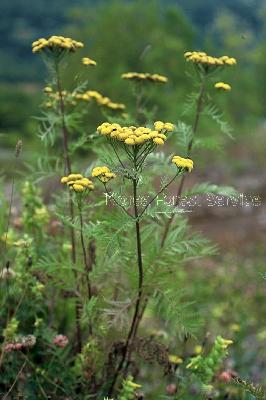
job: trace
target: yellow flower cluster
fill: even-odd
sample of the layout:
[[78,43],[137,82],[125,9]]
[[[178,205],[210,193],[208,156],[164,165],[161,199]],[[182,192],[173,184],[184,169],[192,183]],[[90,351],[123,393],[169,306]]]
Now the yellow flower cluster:
[[217,82],[214,86],[215,88],[220,90],[229,91],[231,90],[231,86],[229,84],[222,82]]
[[63,177],[61,179],[61,183],[63,184],[67,184],[68,187],[76,192],[80,193],[85,191],[86,190],[93,190],[94,188],[92,181],[87,178],[83,177],[83,175],[81,174],[73,174],[73,173]]
[[82,60],[82,64],[86,66],[95,66],[97,65],[96,61],[93,60],[88,57],[83,57]]
[[66,38],[62,36],[51,36],[51,37],[47,39],[43,38],[38,39],[38,40],[33,42],[32,45],[32,52],[35,53],[44,50],[48,50],[52,51],[57,50],[66,50],[72,52],[76,51],[76,49],[84,47],[83,43],[81,42],[76,41],[70,38]]
[[112,102],[110,98],[102,95],[99,92],[95,91],[89,90],[84,93],[79,93],[75,95],[76,99],[81,100],[87,101],[91,101],[92,99],[96,100],[97,104],[103,106],[107,107],[114,110],[123,110],[125,109],[125,105],[121,103],[118,103]]
[[110,180],[116,178],[116,174],[112,173],[109,168],[105,166],[102,167],[95,167],[92,171],[92,175],[93,177],[97,177],[101,182],[106,183]]
[[174,129],[174,125],[171,123],[167,122],[165,123],[161,121],[156,121],[154,124],[154,126],[155,130],[160,132],[160,131],[164,130],[168,132],[172,132]]
[[171,355],[171,353],[168,357],[169,362],[173,364],[179,365],[179,364],[183,363],[183,359],[176,355]]
[[[69,92],[65,90],[62,91],[62,96],[66,105],[68,104],[73,106],[77,104],[76,100],[83,100],[88,102],[95,99],[98,105],[107,107],[113,110],[124,110],[126,105],[119,103],[115,103],[109,98],[102,95],[96,91],[89,90],[84,93]],[[60,100],[60,96],[58,91],[54,92],[52,88],[47,85],[43,90],[44,92],[51,100],[58,101]],[[54,104],[50,101],[44,103],[45,108],[51,108]]]
[[154,130],[144,127],[137,127],[133,126],[125,127],[120,127],[122,126],[114,122],[113,124],[106,122],[100,125],[97,130],[101,135],[109,137],[123,142],[127,145],[141,145],[148,142],[157,145],[163,145],[167,137],[164,133],[173,131],[174,127],[172,123],[164,123],[160,121],[154,122]]
[[216,57],[210,56],[206,54],[208,53],[202,52],[193,51],[191,52],[189,51],[184,54],[185,59],[190,62],[191,62],[205,66],[225,66],[223,65],[231,66],[237,64],[236,59],[228,56]]
[[145,81],[163,83],[167,83],[168,79],[168,78],[162,75],[157,74],[145,73],[129,72],[121,75],[121,76],[123,79],[127,79],[139,81]]
[[189,158],[183,158],[179,156],[174,156],[172,159],[172,163],[174,163],[178,168],[182,168],[186,169],[190,172],[192,171],[194,164],[193,166],[193,161]]

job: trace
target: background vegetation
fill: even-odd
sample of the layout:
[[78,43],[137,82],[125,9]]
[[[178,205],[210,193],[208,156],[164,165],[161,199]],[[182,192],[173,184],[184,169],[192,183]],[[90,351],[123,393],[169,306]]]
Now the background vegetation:
[[[128,70],[140,70],[165,73],[169,77],[170,83],[162,95],[154,94],[160,117],[168,116],[169,120],[179,115],[180,111],[176,105],[179,99],[183,99],[189,87],[188,79],[184,78],[185,64],[182,58],[183,52],[192,47],[209,51],[216,54],[229,53],[233,54],[238,58],[240,67],[238,73],[228,76],[230,82],[237,88],[226,103],[227,116],[236,128],[236,133],[246,131],[262,122],[265,110],[264,106],[265,79],[262,79],[266,67],[265,46],[265,3],[259,0],[249,1],[242,0],[226,1],[158,1],[86,1],[80,0],[74,3],[69,0],[24,2],[4,0],[0,6],[0,12],[3,17],[1,23],[0,110],[0,129],[2,146],[7,147],[15,142],[17,132],[30,147],[36,143],[36,125],[31,117],[38,114],[38,105],[40,98],[40,88],[46,75],[43,63],[31,53],[30,44],[35,38],[52,34],[73,34],[80,40],[84,41],[91,56],[98,60],[99,69],[89,78],[92,88],[97,88],[111,97],[115,95],[122,102],[130,106],[131,97],[120,77],[121,72]],[[67,71],[69,86],[73,85],[79,66],[73,61],[72,69]],[[95,126],[95,120],[92,116],[89,127]],[[163,104],[162,97],[167,100]]]
[[[156,318],[157,299],[145,315],[142,333],[157,332],[162,342],[175,348],[177,342],[179,355],[190,354],[211,334],[211,340],[218,334],[234,339],[234,345],[224,367],[227,371],[233,369],[243,378],[265,386],[265,349],[266,331],[263,322],[265,318],[265,245],[266,235],[265,198],[266,188],[265,164],[266,130],[265,125],[266,9],[264,0],[242,0],[114,1],[63,0],[9,1],[5,0],[0,3],[1,20],[0,113],[0,167],[3,172],[0,209],[1,236],[5,230],[6,200],[10,194],[11,178],[14,173],[18,175],[16,182],[22,189],[22,199],[16,191],[12,212],[17,241],[20,237],[22,223],[16,219],[23,209],[22,222],[27,235],[37,238],[38,245],[33,255],[35,275],[31,277],[21,268],[17,276],[29,279],[29,297],[20,311],[21,329],[27,332],[29,326],[36,324],[33,333],[45,338],[42,344],[34,354],[36,365],[48,355],[42,367],[49,369],[51,355],[54,375],[61,373],[61,380],[73,385],[72,362],[68,350],[54,349],[49,344],[56,333],[67,333],[73,325],[74,302],[65,307],[67,297],[73,288],[70,283],[66,289],[62,283],[65,278],[64,269],[58,274],[56,260],[51,263],[53,246],[60,246],[60,262],[64,263],[68,249],[61,246],[61,228],[57,226],[53,207],[50,206],[51,217],[49,222],[44,208],[55,198],[61,213],[66,205],[57,194],[58,177],[48,177],[40,183],[41,191],[34,186],[27,187],[24,177],[20,177],[20,166],[28,172],[28,163],[37,183],[43,166],[37,163],[41,160],[44,147],[41,143],[38,117],[43,114],[40,105],[46,100],[42,90],[49,75],[40,58],[31,54],[31,42],[37,38],[54,34],[70,36],[85,43],[85,50],[80,51],[78,57],[70,57],[70,63],[63,73],[64,86],[71,91],[83,78],[92,90],[98,90],[115,101],[127,105],[126,113],[134,110],[134,100],[128,84],[120,78],[122,72],[131,71],[161,73],[169,78],[168,84],[150,92],[147,107],[152,106],[157,118],[176,123],[181,116],[183,121],[190,121],[191,114],[183,114],[189,103],[187,94],[193,91],[191,76],[183,55],[186,50],[203,50],[218,56],[226,54],[237,58],[238,66],[225,72],[222,79],[233,86],[230,94],[213,94],[223,116],[233,128],[233,139],[221,134],[216,123],[203,114],[200,124],[200,136],[205,138],[204,145],[197,153],[197,166],[190,178],[189,188],[199,179],[217,184],[234,186],[239,192],[260,197],[260,207],[196,207],[189,216],[189,224],[217,245],[218,252],[199,260],[193,259],[193,248],[186,249],[186,240],[177,250],[188,257],[178,271],[178,284],[174,281],[168,292],[178,291],[173,308],[161,302],[160,317]],[[144,365],[141,377],[144,391],[153,399],[159,394],[167,399],[166,384],[171,382],[161,381],[161,370]],[[187,321],[178,321],[195,330],[196,336],[186,341],[185,335],[168,336],[177,320],[171,321],[171,313],[175,307],[187,316]],[[85,133],[92,133],[105,118],[99,108],[90,105],[85,120]],[[218,383],[225,398],[251,400],[253,396],[220,379]],[[43,308],[43,288],[38,287],[40,269],[44,274],[49,292],[61,299],[54,307],[54,296]],[[76,158],[86,169],[93,159],[91,148],[79,149]],[[83,55],[97,60],[97,69],[81,72],[80,59]],[[49,307],[53,304],[57,321],[49,321],[49,330],[39,325],[36,313],[49,320]],[[15,172],[12,158],[18,138],[23,141],[23,151]],[[96,226],[94,232],[102,247],[114,245]],[[27,253],[19,249],[14,252],[17,264],[24,265],[29,259]],[[30,219],[36,211],[27,209],[29,202],[42,211],[37,223]],[[125,222],[115,213],[111,221],[115,226]],[[199,319],[189,313],[190,301],[199,315]],[[82,136],[78,123],[73,135],[76,140]],[[106,284],[104,275],[98,274],[99,286]],[[29,391],[33,399],[37,389],[32,382]],[[99,363],[103,361],[93,349],[91,354]],[[59,143],[55,142],[52,155],[59,151]],[[102,219],[102,211],[97,208],[94,215]],[[11,382],[17,376],[10,365]],[[118,282],[117,271],[112,276],[112,283]],[[84,320],[91,311],[88,306],[84,311]],[[146,239],[153,234],[147,227]],[[62,359],[68,367],[62,372]],[[16,295],[16,288],[12,289],[10,295]],[[0,383],[6,388],[9,380]]]

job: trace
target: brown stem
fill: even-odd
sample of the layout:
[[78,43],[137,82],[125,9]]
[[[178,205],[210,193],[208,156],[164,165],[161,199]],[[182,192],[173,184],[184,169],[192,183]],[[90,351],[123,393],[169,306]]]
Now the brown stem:
[[[114,376],[108,395],[111,396],[116,382],[126,360],[127,358],[127,362],[124,373],[126,373],[130,360],[130,357],[132,349],[132,345],[137,334],[138,328],[148,303],[148,296],[145,300],[140,313],[139,312],[143,291],[143,271],[142,260],[141,241],[140,234],[139,217],[137,205],[137,180],[133,179],[134,199],[134,207],[136,222],[137,251],[138,255],[139,283],[138,297],[136,303],[135,310],[130,330],[126,342],[122,358]],[[205,89],[204,80],[202,83],[197,102],[196,115],[193,127],[193,133],[195,134],[198,127],[200,115],[202,110],[202,106]],[[166,225],[161,244],[161,248],[163,247],[172,222],[174,218],[174,214],[173,214]],[[180,198],[184,185],[186,175],[183,175],[179,187],[175,207],[179,204]],[[188,145],[187,156],[189,157],[193,143],[193,137]],[[135,168],[136,166],[136,157],[135,159]]]
[[[202,110],[203,106],[203,102],[205,91],[205,82],[203,78],[197,101],[196,112],[195,118],[192,130],[193,130],[193,136],[188,145],[187,152],[187,157],[189,157],[192,149],[194,137],[197,131]],[[173,212],[171,216],[168,220],[165,226],[160,246],[161,250],[163,248],[171,226],[175,217]],[[139,314],[136,322],[134,331],[133,336],[133,341],[137,333],[138,328],[143,316],[147,306],[148,302],[148,297],[146,297],[142,306],[141,312]],[[181,199],[181,195],[183,191],[185,181],[187,174],[183,174],[181,179],[176,198],[174,205],[176,208],[179,204]]]
[[[91,265],[89,264],[86,250],[83,232],[83,222],[82,209],[80,205],[79,209],[80,227],[80,236],[82,251],[83,255],[84,263],[85,274],[87,287],[88,297],[89,301],[92,297],[92,292],[90,280],[89,273],[91,269]],[[89,334],[92,335],[92,326],[93,325],[89,324]]]
[[9,398],[9,396],[16,384],[26,365],[27,361],[25,360],[22,366],[17,374],[13,383],[6,394],[4,396],[2,399],[3,400],[5,400]]
[[[59,96],[61,117],[62,131],[63,145],[65,164],[65,170],[69,175],[72,170],[71,165],[71,161],[69,156],[68,137],[68,132],[65,121],[65,108],[63,96],[62,92],[62,88],[58,63],[56,61],[55,66],[57,84],[57,88]],[[77,291],[79,294],[79,289],[78,276],[77,272],[75,268],[76,260],[76,245],[75,232],[73,226],[70,229],[70,235],[72,252],[71,255],[72,260],[73,268],[72,268],[75,279],[77,286]],[[78,299],[76,299],[75,311],[76,315],[76,324],[77,346],[77,351],[81,353],[82,345],[82,338],[80,322],[80,303]],[[69,208],[71,220],[72,224],[74,221],[74,207],[72,198],[72,194],[70,192],[69,197]]]
[[[143,293],[143,280],[144,276],[143,271],[142,252],[141,239],[140,229],[139,216],[137,204],[137,178],[133,178],[133,194],[134,208],[135,222],[136,236],[137,252],[138,274],[139,278],[138,283],[138,296],[136,301],[134,313],[132,321],[128,335],[126,341],[123,352],[122,358],[114,375],[109,391],[108,396],[112,395],[114,387],[123,367],[127,358],[129,363],[134,338],[135,326],[138,319],[139,311]],[[135,167],[136,165],[136,157],[135,159]]]

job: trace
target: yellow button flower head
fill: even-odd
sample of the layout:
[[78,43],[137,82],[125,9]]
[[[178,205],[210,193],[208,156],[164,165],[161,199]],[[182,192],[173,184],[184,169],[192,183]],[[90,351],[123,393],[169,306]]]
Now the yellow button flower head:
[[167,122],[165,123],[161,121],[156,121],[154,124],[154,126],[155,130],[160,132],[160,131],[164,130],[168,132],[172,132],[174,129],[174,125],[171,123]]
[[73,174],[73,173],[66,176],[65,176],[61,178],[61,182],[62,184],[66,184],[70,189],[76,191],[74,192],[80,193],[84,192],[87,190],[93,190],[94,188],[92,181],[87,178],[83,177],[83,175],[81,174]]
[[125,139],[125,144],[129,145],[133,145],[137,144],[136,139],[135,141],[133,137],[129,137]]
[[164,144],[165,140],[167,139],[166,132],[170,132],[174,129],[174,125],[170,123],[165,123],[158,121],[154,124],[155,130],[146,127],[124,126],[124,127],[119,124],[115,123],[110,123],[106,122],[97,127],[97,131],[98,133],[111,139],[120,141],[127,145],[132,146],[141,146],[145,144],[149,144],[160,145]]
[[201,345],[197,345],[194,347],[194,351],[196,354],[200,354],[202,352],[203,348]]
[[171,123],[165,123],[164,125],[164,129],[169,132],[172,132],[174,129],[174,125]]
[[83,43],[72,39],[61,36],[52,36],[46,39],[41,38],[37,40],[32,43],[32,52],[34,53],[38,52],[42,52],[48,56],[52,56],[58,58],[66,53],[70,52],[74,52],[78,49],[84,47]]
[[110,101],[105,105],[109,108],[113,110],[123,110],[125,109],[125,105],[121,103],[115,103],[111,101]]
[[96,61],[95,61],[88,57],[83,57],[82,60],[82,64],[86,66],[95,66],[97,65]]
[[83,185],[75,183],[72,185],[72,186],[75,192],[83,192],[87,189],[84,187],[83,186]]
[[106,183],[110,181],[112,179],[116,178],[116,174],[115,174],[112,172],[110,170],[107,166],[104,166],[100,167],[95,167],[92,171],[92,175],[93,177],[97,177],[102,183]]
[[187,169],[190,173],[192,171],[194,164],[193,166],[193,161],[189,158],[183,158],[179,156],[174,156],[172,159],[172,163],[173,163],[179,168]]
[[162,83],[166,83],[168,82],[168,78],[165,76],[159,74],[143,73],[132,72],[128,72],[121,75],[122,78],[124,79],[131,80],[139,82],[147,82]]
[[92,101],[90,100],[95,100],[98,105],[106,107],[112,110],[116,110],[120,111],[125,109],[125,105],[121,103],[116,103],[112,101],[109,97],[104,96],[98,92],[93,90],[89,90],[83,93],[77,93],[75,96],[77,100],[82,100],[88,102]]
[[216,89],[225,91],[229,91],[231,90],[231,86],[229,84],[222,82],[217,82],[214,86]]
[[193,51],[189,51],[184,53],[184,58],[185,56],[186,61],[194,63],[200,67],[202,67],[206,70],[212,69],[210,70],[212,70],[218,67],[227,66],[232,66],[236,64],[237,63],[235,58],[232,58],[228,56],[216,57],[211,56],[204,52]]
[[164,126],[164,123],[161,121],[157,121],[154,123],[154,127],[156,131],[160,131],[163,130]]
[[164,140],[161,138],[157,137],[153,139],[153,142],[158,145],[163,145],[164,144]]
[[183,359],[178,356],[174,355],[171,355],[171,353],[168,357],[169,362],[173,364],[179,365],[179,364],[183,363]]

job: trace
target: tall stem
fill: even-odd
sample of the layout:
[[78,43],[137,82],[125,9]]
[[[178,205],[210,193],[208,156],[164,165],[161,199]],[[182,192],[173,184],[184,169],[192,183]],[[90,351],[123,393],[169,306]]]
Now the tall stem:
[[71,162],[69,154],[68,141],[68,131],[66,126],[65,117],[65,106],[63,97],[61,80],[59,66],[58,62],[56,62],[55,65],[56,76],[56,80],[57,88],[59,96],[60,108],[61,117],[63,146],[65,162],[65,168],[67,173],[70,174],[71,172]]
[[[124,348],[122,358],[114,375],[109,391],[108,396],[112,395],[114,387],[119,376],[124,366],[125,361],[128,360],[126,365],[125,372],[127,370],[127,366],[130,358],[133,343],[135,335],[135,327],[138,320],[139,311],[141,303],[143,292],[143,283],[144,275],[143,271],[142,252],[141,237],[140,228],[139,215],[137,203],[137,190],[138,178],[134,176],[133,183],[133,193],[134,211],[135,221],[136,239],[137,253],[138,275],[138,294],[137,299],[135,304],[135,308],[133,317]],[[136,171],[136,154],[134,160],[134,166]]]
[[[88,299],[90,300],[92,297],[92,292],[89,274],[91,267],[88,262],[88,259],[85,244],[83,232],[83,221],[82,208],[80,204],[79,206],[79,210],[80,228],[80,237],[82,250],[84,262],[85,275],[86,279],[87,289]],[[92,326],[93,325],[89,324],[89,333],[91,336],[92,332]]]
[[[203,106],[203,102],[205,91],[205,81],[203,78],[201,85],[197,101],[195,118],[194,121],[192,131],[193,131],[193,135],[188,145],[187,152],[187,157],[190,157],[195,135],[197,131],[202,110]],[[160,247],[163,248],[171,226],[175,218],[175,214],[173,212],[171,216],[168,220],[167,220],[163,234]],[[183,175],[181,179],[179,187],[177,192],[175,201],[174,206],[176,207],[179,205],[184,186],[186,175]]]
[[[70,174],[72,170],[71,166],[71,162],[69,154],[68,139],[68,131],[66,126],[65,117],[65,106],[63,97],[61,80],[59,67],[59,63],[55,61],[56,83],[59,96],[60,108],[61,119],[62,131],[63,147],[65,163],[65,172]],[[76,246],[75,231],[72,226],[70,229],[70,235],[72,251],[71,256],[72,257],[73,271],[77,287],[77,291],[79,292],[78,275],[75,268],[76,260]],[[82,338],[80,322],[80,303],[78,299],[76,299],[75,311],[76,315],[76,323],[77,345],[77,351],[81,353],[82,345]],[[72,194],[70,192],[69,199],[69,209],[71,220],[74,223],[74,207],[72,198]]]
[[[122,358],[114,376],[108,395],[111,396],[118,377],[123,368],[125,361],[127,360],[124,373],[126,373],[130,361],[130,357],[132,350],[132,345],[137,334],[138,328],[148,303],[148,297],[146,297],[141,310],[140,309],[141,302],[143,295],[143,270],[142,257],[141,240],[139,218],[137,203],[137,178],[133,178],[133,192],[135,221],[138,263],[139,277],[138,296],[132,321],[125,345]],[[203,78],[197,102],[196,113],[193,128],[193,136],[188,145],[187,154],[189,158],[193,143],[194,136],[197,130],[202,109],[205,90],[205,82]],[[174,213],[166,224],[161,243],[161,248],[163,247],[171,225],[174,218]],[[175,202],[175,206],[179,205],[179,200],[183,190],[186,175],[183,174],[177,194],[177,198]],[[136,158],[135,154],[134,163],[135,170],[137,169]]]
[[[203,107],[203,103],[205,91],[205,80],[203,77],[201,84],[196,106],[196,112],[194,121],[192,129],[193,133],[193,136],[190,141],[188,145],[187,152],[187,157],[189,157],[191,152],[195,135],[198,129],[201,114]],[[175,217],[173,212],[171,216],[167,221],[162,237],[160,246],[161,250],[163,248],[171,226]],[[134,332],[134,338],[136,336],[138,329],[139,325],[141,321],[147,306],[148,302],[148,297],[146,297],[143,302],[142,308],[139,314],[135,325]],[[187,174],[183,174],[181,179],[180,184],[177,191],[176,198],[174,205],[176,207],[179,205],[185,182]]]

